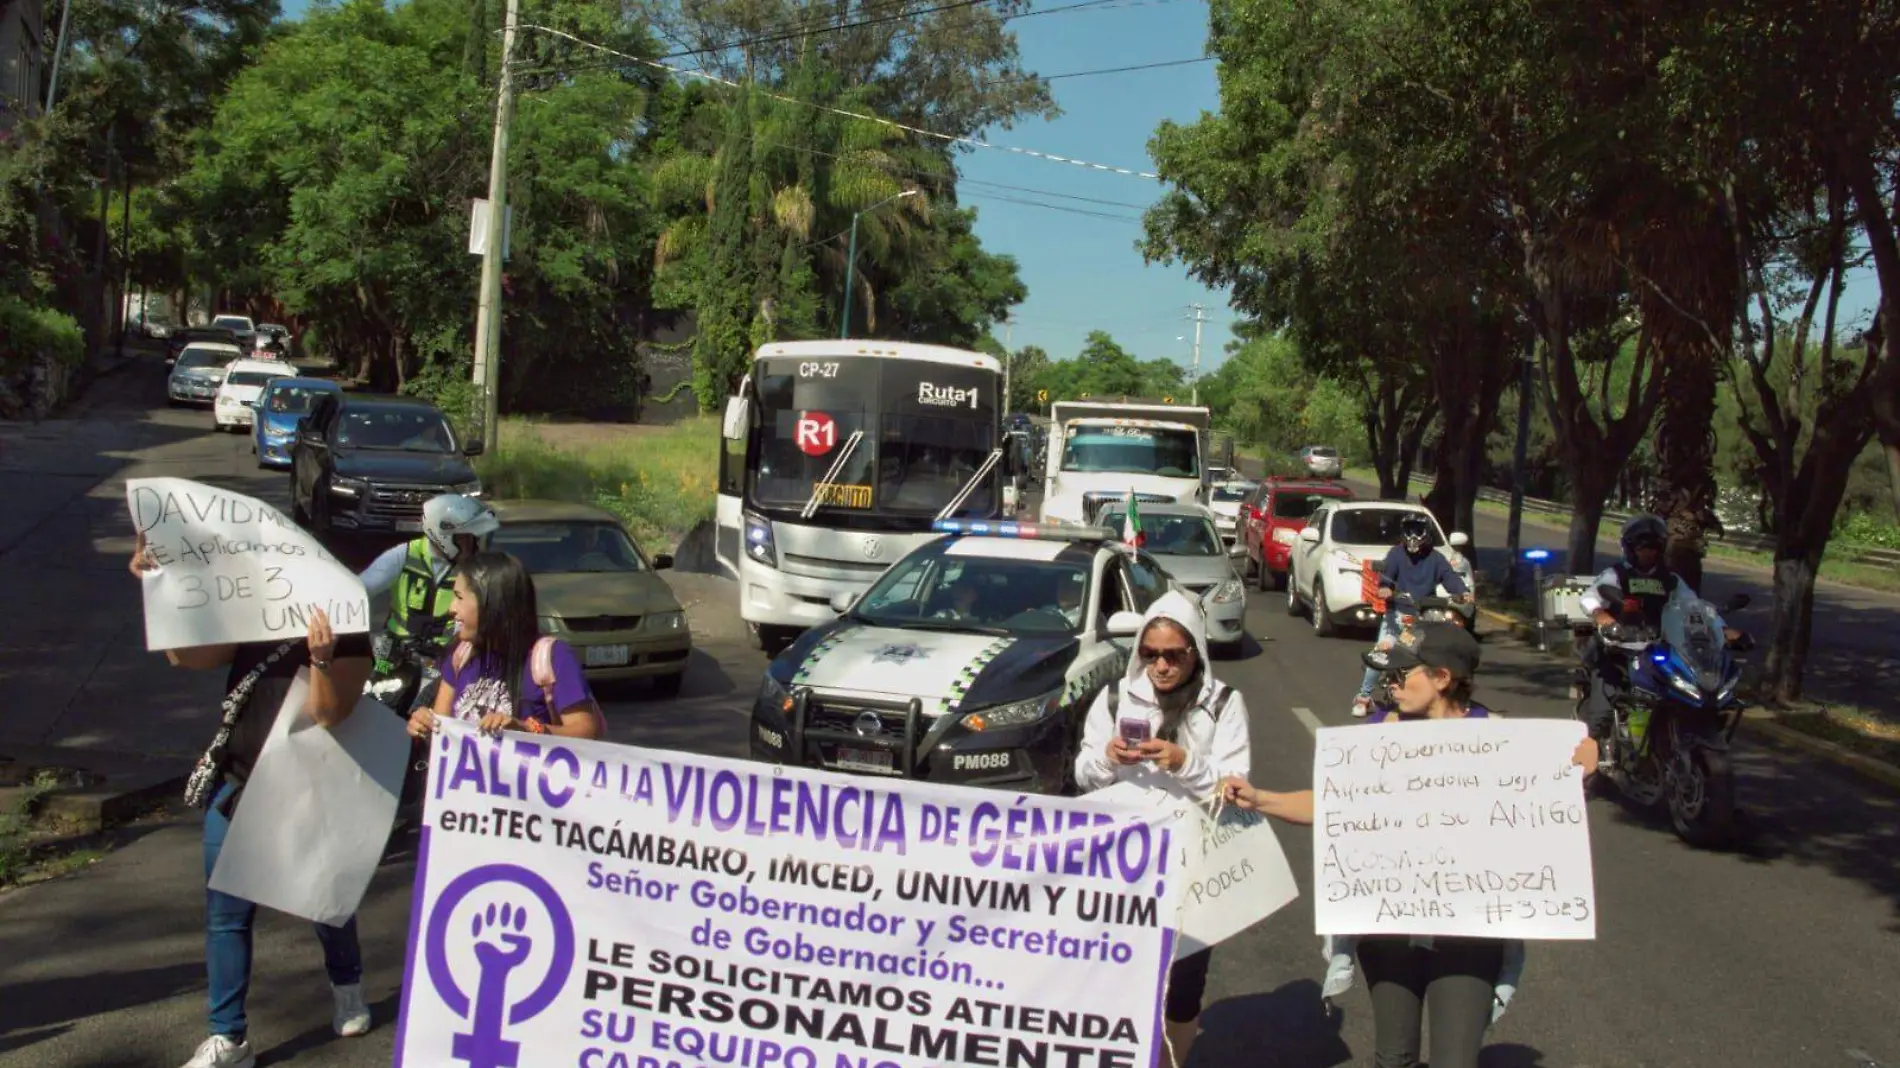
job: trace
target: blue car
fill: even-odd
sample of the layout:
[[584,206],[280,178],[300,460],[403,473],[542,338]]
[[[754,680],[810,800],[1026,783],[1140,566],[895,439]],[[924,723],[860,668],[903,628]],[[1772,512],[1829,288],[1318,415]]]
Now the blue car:
[[299,377],[285,377],[272,380],[258,398],[255,418],[253,422],[254,448],[260,468],[287,468],[291,466],[291,446],[298,424],[317,398],[325,394],[341,394],[341,387],[333,380]]

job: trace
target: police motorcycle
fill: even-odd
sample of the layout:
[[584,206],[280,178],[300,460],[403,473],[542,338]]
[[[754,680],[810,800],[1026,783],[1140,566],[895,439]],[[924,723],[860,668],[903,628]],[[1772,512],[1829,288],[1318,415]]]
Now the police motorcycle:
[[[1396,592],[1391,602],[1398,608],[1401,630],[1408,629],[1418,623],[1433,622],[1446,622],[1469,629],[1469,617],[1463,610],[1466,606],[1450,597],[1430,597],[1418,599],[1405,592]],[[1383,639],[1361,657],[1363,662],[1382,674],[1372,693],[1372,710],[1391,716],[1396,708],[1391,692],[1399,680],[1388,668],[1389,651],[1393,643],[1391,639]]]
[[[1658,628],[1650,629],[1620,589],[1604,585],[1597,589],[1606,604],[1624,606],[1620,622],[1599,629],[1585,620],[1573,629],[1583,638],[1595,630],[1604,655],[1622,656],[1627,664],[1627,686],[1611,696],[1613,723],[1598,769],[1635,805],[1646,810],[1665,800],[1676,835],[1695,847],[1714,848],[1732,843],[1736,830],[1735,786],[1730,754],[1731,739],[1743,716],[1744,703],[1736,694],[1743,673],[1733,654],[1754,646],[1746,632],[1730,643],[1723,614],[1738,611],[1751,601],[1739,593],[1721,610],[1706,600],[1673,601],[1663,608]],[[1586,724],[1590,679],[1587,668],[1579,671],[1575,717]]]

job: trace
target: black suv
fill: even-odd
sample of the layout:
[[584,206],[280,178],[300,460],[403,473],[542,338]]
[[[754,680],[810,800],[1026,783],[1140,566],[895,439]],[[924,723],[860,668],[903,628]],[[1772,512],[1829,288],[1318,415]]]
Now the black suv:
[[420,531],[423,503],[441,493],[481,494],[481,484],[467,458],[483,451],[480,439],[460,442],[448,419],[434,406],[419,399],[382,395],[335,394],[320,397],[299,426],[292,448],[291,494],[295,521],[316,533],[408,534]]

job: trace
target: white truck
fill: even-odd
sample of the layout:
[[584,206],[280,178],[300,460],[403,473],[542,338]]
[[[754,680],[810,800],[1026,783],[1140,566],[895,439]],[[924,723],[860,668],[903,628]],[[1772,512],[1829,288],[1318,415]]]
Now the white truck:
[[1062,401],[1052,405],[1041,513],[1042,522],[1092,523],[1103,503],[1124,500],[1132,489],[1140,503],[1206,503],[1205,446],[1211,416],[1208,408],[1149,402]]

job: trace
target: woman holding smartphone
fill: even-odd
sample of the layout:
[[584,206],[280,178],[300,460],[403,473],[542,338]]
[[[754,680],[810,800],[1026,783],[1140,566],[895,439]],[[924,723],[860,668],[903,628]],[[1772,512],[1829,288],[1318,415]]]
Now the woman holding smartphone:
[[[1207,656],[1203,618],[1194,603],[1178,592],[1170,592],[1155,601],[1146,614],[1126,676],[1098,694],[1085,719],[1084,736],[1073,767],[1077,785],[1085,793],[1125,781],[1157,793],[1202,802],[1214,797],[1223,778],[1245,779],[1251,766],[1248,715],[1242,695],[1214,678]],[[1166,1036],[1176,1068],[1184,1064],[1195,1039],[1211,955],[1211,947],[1176,960],[1171,969],[1165,1004]]]

